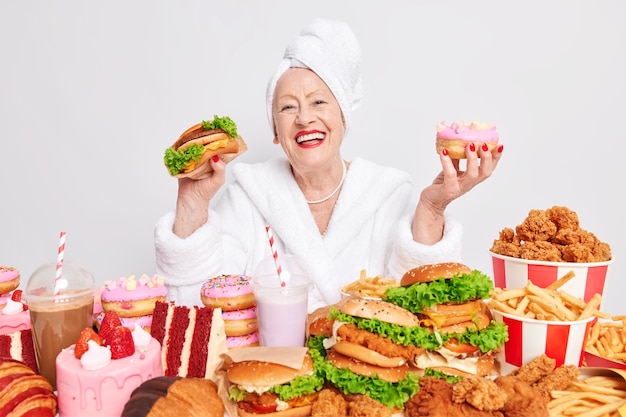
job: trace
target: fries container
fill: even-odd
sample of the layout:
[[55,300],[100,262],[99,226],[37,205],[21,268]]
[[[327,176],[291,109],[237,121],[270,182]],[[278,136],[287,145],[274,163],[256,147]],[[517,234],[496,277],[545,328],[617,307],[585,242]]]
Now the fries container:
[[586,351],[584,354],[584,365],[588,367],[596,367],[616,369],[622,370],[626,370],[626,363],[616,361],[602,357]]
[[595,318],[594,316],[584,320],[574,321],[545,321],[517,316],[491,309],[492,315],[496,321],[505,323],[508,327],[509,339],[497,354],[501,369],[501,374],[508,374],[519,367],[544,353],[548,356],[556,360],[556,366],[571,364],[578,366],[583,365],[584,346]]
[[589,263],[549,262],[515,258],[497,254],[490,251],[492,261],[494,285],[500,288],[512,289],[525,287],[528,281],[542,288],[546,287],[572,271],[575,276],[564,284],[560,289],[587,302],[597,293],[603,296],[609,273],[609,267],[613,262],[613,260],[603,262]]

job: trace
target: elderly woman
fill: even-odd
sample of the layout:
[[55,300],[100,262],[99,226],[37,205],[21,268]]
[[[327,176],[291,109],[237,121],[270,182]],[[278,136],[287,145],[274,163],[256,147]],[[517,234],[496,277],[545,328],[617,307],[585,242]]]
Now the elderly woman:
[[451,159],[444,150],[440,156],[442,170],[433,183],[422,191],[417,206],[411,206],[411,179],[407,173],[357,158],[348,162],[341,156],[341,145],[350,128],[352,112],[362,99],[360,47],[352,31],[342,22],[315,19],[288,47],[267,88],[267,108],[274,143],[280,145],[285,156],[256,164],[232,163],[232,181],[219,197],[215,196],[225,182],[225,163],[218,158],[211,160],[213,175],[202,180],[180,179],[175,213],[167,214],[159,220],[155,228],[157,272],[166,277],[170,298],[182,304],[199,304],[200,285],[210,277],[224,273],[252,274],[259,263],[272,255],[265,228],[268,224],[273,231],[276,249],[280,255],[295,255],[314,284],[309,300],[309,311],[339,301],[341,286],[357,278],[364,268],[370,276],[400,277],[408,270],[420,264],[460,260],[462,231],[460,224],[445,214],[446,206],[490,176],[501,156],[502,146],[490,153],[479,144],[468,145],[466,171],[459,170],[459,161]]

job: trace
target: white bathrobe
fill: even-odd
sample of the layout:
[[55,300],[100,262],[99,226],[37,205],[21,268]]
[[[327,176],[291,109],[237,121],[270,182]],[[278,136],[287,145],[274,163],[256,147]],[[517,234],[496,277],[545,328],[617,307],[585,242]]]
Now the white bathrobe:
[[174,212],[164,215],[155,225],[156,272],[164,277],[169,292],[167,298],[183,305],[201,305],[200,288],[203,282],[216,275],[227,273],[252,275],[258,264],[272,255],[265,226],[271,226],[279,256],[293,255],[301,261],[301,265],[314,285],[309,298],[309,311],[340,301],[340,287],[359,278],[361,269],[369,275],[400,279],[406,271],[421,264],[448,261],[460,261],[462,229],[460,223],[446,216],[443,239],[434,245],[423,245],[413,241],[411,231],[415,203],[411,197],[412,186],[409,174],[392,168],[383,167],[362,159],[352,161],[336,204],[325,237],[320,234],[308,205],[291,172],[289,162],[284,158],[277,158],[264,163],[252,164],[237,163],[232,165],[233,182],[210,204],[209,221],[184,240],[173,234]]

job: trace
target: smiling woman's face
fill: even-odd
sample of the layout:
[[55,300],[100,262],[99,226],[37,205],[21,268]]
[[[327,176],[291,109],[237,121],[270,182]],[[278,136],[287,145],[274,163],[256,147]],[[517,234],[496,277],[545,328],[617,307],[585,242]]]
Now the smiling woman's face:
[[312,169],[318,169],[331,164],[338,154],[345,130],[341,110],[337,101],[328,87],[320,77],[309,69],[297,68],[291,68],[284,73],[278,82],[274,93],[273,108],[273,114],[277,139],[294,168],[303,170]]

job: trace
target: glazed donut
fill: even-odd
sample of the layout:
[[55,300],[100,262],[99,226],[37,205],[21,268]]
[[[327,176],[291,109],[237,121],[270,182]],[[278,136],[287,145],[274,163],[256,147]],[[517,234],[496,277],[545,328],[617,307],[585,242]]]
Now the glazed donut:
[[239,348],[248,347],[259,346],[259,337],[258,330],[254,332],[246,335],[241,336],[237,336],[227,337],[226,342],[227,347],[229,350]]
[[222,274],[210,279],[203,284],[201,288],[201,301],[206,306],[216,308],[220,308],[224,311],[229,311],[245,309],[255,305],[255,300],[250,283],[251,277],[245,275],[227,274]]
[[444,148],[448,151],[448,155],[454,159],[466,159],[466,148],[468,144],[474,143],[476,147],[486,145],[490,153],[498,144],[499,137],[495,126],[484,123],[474,121],[469,124],[463,121],[457,121],[449,125],[444,122],[438,123],[436,127],[437,131],[436,138],[436,147],[437,153],[441,153]]
[[257,319],[256,306],[252,306],[252,307],[245,309],[230,311],[224,311],[222,314],[225,326],[225,332],[226,336],[242,336],[258,330],[258,323]]
[[20,281],[20,274],[18,270],[12,267],[0,266],[0,294],[8,293],[18,288]]
[[127,278],[123,277],[116,281],[109,280],[104,283],[104,288],[100,296],[101,298],[102,308],[105,312],[111,310],[116,312],[120,318],[125,317],[133,317],[149,315],[154,311],[154,307],[157,301],[166,302],[167,291],[162,277],[156,275],[149,277],[144,274],[137,280],[133,275]]

